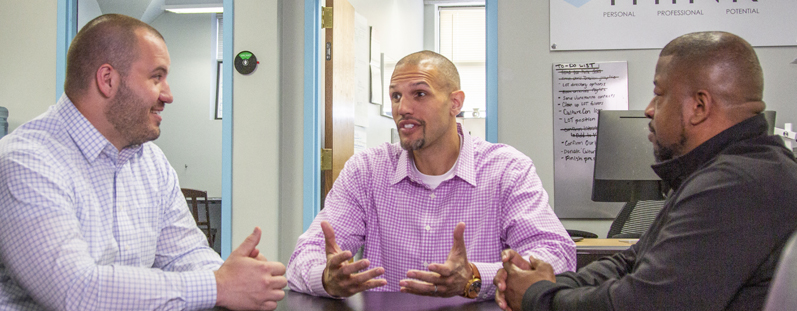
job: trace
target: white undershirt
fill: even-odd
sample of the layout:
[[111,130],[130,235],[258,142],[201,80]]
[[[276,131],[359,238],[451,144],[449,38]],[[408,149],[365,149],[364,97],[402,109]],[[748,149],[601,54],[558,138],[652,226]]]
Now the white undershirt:
[[[414,160],[410,162],[412,162],[412,168],[413,172],[417,174],[422,182],[427,185],[433,190],[437,188],[441,183],[447,180],[451,179],[455,176],[457,164],[459,159],[459,154],[457,160],[451,168],[447,172],[442,175],[427,175],[420,172],[415,165]],[[460,155],[461,153],[461,149],[463,145],[463,139],[460,135]]]

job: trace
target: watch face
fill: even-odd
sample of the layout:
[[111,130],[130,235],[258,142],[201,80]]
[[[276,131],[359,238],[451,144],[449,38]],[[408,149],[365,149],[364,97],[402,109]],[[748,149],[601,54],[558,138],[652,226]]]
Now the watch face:
[[471,285],[468,290],[468,297],[471,298],[476,298],[478,295],[480,291],[481,287],[481,280],[476,280],[471,283]]

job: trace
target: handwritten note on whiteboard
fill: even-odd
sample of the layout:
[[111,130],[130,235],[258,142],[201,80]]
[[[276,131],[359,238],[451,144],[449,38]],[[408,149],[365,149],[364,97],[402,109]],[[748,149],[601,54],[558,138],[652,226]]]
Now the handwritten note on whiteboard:
[[617,212],[618,203],[599,203],[591,201],[591,193],[594,164],[598,116],[600,110],[628,110],[628,85],[627,62],[587,62],[585,63],[561,63],[553,65],[553,87],[554,161],[555,165],[554,176],[555,198],[554,203],[556,215],[561,218],[614,218]]

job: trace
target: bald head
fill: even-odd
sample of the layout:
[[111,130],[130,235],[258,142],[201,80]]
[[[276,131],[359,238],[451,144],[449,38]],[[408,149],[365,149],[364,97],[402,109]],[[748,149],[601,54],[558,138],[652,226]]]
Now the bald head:
[[460,90],[460,80],[458,72],[454,64],[444,56],[432,51],[425,50],[410,54],[401,59],[395,66],[396,72],[403,66],[414,66],[421,67],[432,66],[438,70],[440,81],[436,81],[449,92]]
[[131,64],[138,59],[139,54],[138,47],[138,37],[135,33],[140,29],[151,33],[163,40],[162,34],[147,24],[137,19],[128,16],[117,14],[106,14],[98,17],[87,23],[78,33],[73,40],[68,51],[67,60],[66,78],[64,88],[65,92],[70,98],[74,99],[84,94],[87,90],[98,68],[104,64],[109,64],[124,77],[127,73]]
[[719,103],[727,108],[740,108],[747,113],[758,113],[764,110],[764,105],[762,101],[763,93],[763,73],[758,59],[754,50],[750,44],[743,39],[733,34],[725,32],[697,32],[681,36],[668,43],[660,53],[660,57],[672,57],[665,71],[676,76],[678,81],[690,91],[707,90],[717,99]]

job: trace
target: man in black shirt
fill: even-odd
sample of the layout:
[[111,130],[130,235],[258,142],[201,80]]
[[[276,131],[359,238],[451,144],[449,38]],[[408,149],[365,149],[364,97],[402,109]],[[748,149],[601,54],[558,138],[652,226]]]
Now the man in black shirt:
[[746,41],[730,33],[718,32],[703,32],[684,35],[670,42],[660,53],[654,79],[654,97],[644,113],[651,119],[649,138],[653,144],[657,162],[652,168],[672,189],[662,210],[649,230],[629,250],[596,261],[578,271],[554,275],[548,263],[532,258],[527,262],[511,249],[502,253],[504,266],[495,277],[497,288],[496,301],[501,308],[514,311],[528,310],[761,310],[782,248],[790,235],[797,227],[797,168],[793,153],[784,147],[780,137],[767,136],[767,124],[762,114],[763,74],[754,50]]

